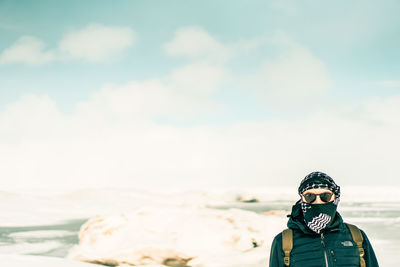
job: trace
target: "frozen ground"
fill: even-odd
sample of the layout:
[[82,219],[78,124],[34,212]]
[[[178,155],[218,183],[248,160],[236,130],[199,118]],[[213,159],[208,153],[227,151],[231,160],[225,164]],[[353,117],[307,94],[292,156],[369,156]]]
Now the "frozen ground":
[[2,264],[2,266],[13,267],[23,267],[36,266],[71,267],[94,267],[99,265],[97,265],[69,260],[65,259],[52,257],[37,256],[21,255],[12,254],[10,255],[0,255],[0,261]]
[[[90,254],[99,258],[111,258],[106,252],[112,249],[114,254],[121,258],[130,249],[153,255],[152,243],[163,244],[164,251],[157,250],[161,254],[169,249],[183,258],[196,256],[198,260],[192,260],[193,266],[230,266],[250,266],[254,267],[265,266],[273,236],[285,226],[285,212],[262,214],[266,211],[279,210],[288,210],[297,198],[295,187],[291,190],[280,188],[248,188],[250,189],[194,190],[181,192],[176,190],[155,191],[119,189],[95,190],[84,190],[69,192],[16,193],[8,192],[0,192],[0,207],[2,211],[0,215],[0,255],[8,267],[21,266],[65,266],[74,266],[81,263],[65,258],[78,258],[83,259]],[[367,232],[374,246],[381,266],[393,267],[398,265],[394,256],[400,248],[400,198],[398,188],[343,188],[342,199],[339,210],[347,222],[354,223]],[[95,246],[88,246],[90,238],[104,236],[104,230],[115,226],[119,235],[112,235],[113,247],[99,241]],[[77,247],[79,241],[78,234],[82,226],[97,221],[100,217],[106,222],[96,231],[81,235],[81,245]],[[146,248],[136,246],[139,240],[146,240]],[[137,217],[140,212],[149,212],[148,217]],[[151,236],[143,234],[149,230],[153,231]],[[137,218],[143,219],[141,224]],[[257,244],[253,249],[253,241]]]

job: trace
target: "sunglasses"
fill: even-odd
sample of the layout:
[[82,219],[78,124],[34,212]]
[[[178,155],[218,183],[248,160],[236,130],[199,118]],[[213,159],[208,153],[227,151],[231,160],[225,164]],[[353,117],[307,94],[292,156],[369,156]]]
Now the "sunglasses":
[[302,195],[306,203],[312,203],[316,200],[317,196],[319,196],[321,200],[321,201],[326,202],[330,202],[331,199],[333,195],[333,193],[329,192],[324,192],[326,193],[315,194],[311,193],[307,193],[303,195]]

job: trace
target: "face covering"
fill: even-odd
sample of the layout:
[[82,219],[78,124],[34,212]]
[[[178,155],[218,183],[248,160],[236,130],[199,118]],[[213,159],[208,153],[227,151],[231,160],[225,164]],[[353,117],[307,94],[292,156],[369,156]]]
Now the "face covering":
[[305,222],[309,229],[319,234],[322,230],[326,228],[334,219],[335,213],[336,215],[337,205],[335,202],[331,202],[323,204],[313,204],[302,202],[301,201],[301,205],[303,213],[303,217]]

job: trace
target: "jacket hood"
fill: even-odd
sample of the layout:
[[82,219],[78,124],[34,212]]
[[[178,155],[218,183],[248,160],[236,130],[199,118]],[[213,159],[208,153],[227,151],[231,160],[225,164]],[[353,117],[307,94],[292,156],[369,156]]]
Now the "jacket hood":
[[[289,219],[287,224],[288,228],[300,230],[301,231],[305,234],[314,235],[319,235],[307,227],[304,220],[303,215],[301,208],[301,200],[300,200],[295,203],[297,204],[292,206],[292,211],[290,215],[288,215]],[[341,216],[338,212],[336,212],[333,220],[322,232],[341,230],[339,229],[343,226],[344,226],[343,220]]]

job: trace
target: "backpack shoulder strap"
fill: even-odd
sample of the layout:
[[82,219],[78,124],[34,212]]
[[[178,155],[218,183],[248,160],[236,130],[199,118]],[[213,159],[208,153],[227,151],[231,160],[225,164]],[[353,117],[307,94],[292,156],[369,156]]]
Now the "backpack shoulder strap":
[[356,243],[360,254],[360,267],[366,267],[366,265],[363,255],[364,257],[364,250],[362,246],[363,241],[363,237],[361,233],[361,232],[357,226],[351,224],[345,223],[350,231],[351,234],[354,242]]
[[284,262],[285,266],[289,266],[290,264],[290,253],[293,247],[293,230],[288,228],[289,229],[285,229],[282,233],[282,248],[284,252]]

